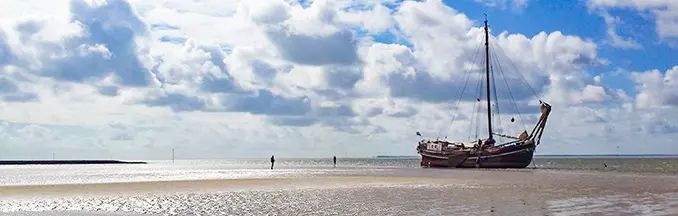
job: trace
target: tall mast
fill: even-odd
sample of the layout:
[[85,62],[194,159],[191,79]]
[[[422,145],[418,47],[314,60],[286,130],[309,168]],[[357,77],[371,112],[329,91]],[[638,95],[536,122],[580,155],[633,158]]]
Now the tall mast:
[[490,90],[490,70],[489,41],[488,23],[487,18],[487,14],[485,14],[485,19],[484,23],[485,25],[484,29],[485,33],[485,37],[486,59],[486,82],[487,102],[488,132],[489,137],[488,139],[488,143],[494,143],[492,129],[491,109]]

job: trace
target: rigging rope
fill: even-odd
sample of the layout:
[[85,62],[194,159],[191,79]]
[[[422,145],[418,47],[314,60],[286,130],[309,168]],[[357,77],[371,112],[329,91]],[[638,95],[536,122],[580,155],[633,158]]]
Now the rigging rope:
[[[490,51],[491,62],[499,65],[499,75],[502,76],[510,99],[521,123],[523,129],[527,131],[526,126],[516,102],[515,98],[511,90],[506,73],[505,73],[498,57],[499,52],[505,55],[506,59],[521,83],[529,89],[537,99],[541,102],[542,100],[534,89],[520,72],[510,58],[506,54],[499,43],[493,43],[492,49]],[[486,85],[482,82],[486,76],[485,70],[480,71],[482,72],[478,74],[478,82],[476,86],[476,100],[473,105],[473,114],[470,119],[468,137],[471,138],[473,133],[471,128],[476,127],[475,138],[478,138],[479,129],[481,121],[480,116],[482,106],[479,105],[479,99],[487,93],[481,90]],[[452,118],[445,137],[451,132],[453,124],[459,115],[458,111],[465,94],[470,79],[475,68],[475,64],[482,44],[479,44],[472,60],[473,60],[471,66],[467,69],[462,78],[464,82],[463,86],[455,92],[455,96],[458,96],[454,109]],[[491,79],[494,102],[494,113],[490,114],[497,119],[493,119],[493,123],[497,125],[497,129],[501,128],[502,132],[504,129],[501,120],[500,103],[497,91],[496,77],[495,68],[491,66],[490,69],[490,77],[486,78]],[[485,60],[485,55],[479,59]],[[438,133],[442,135],[442,130]],[[494,50],[496,49],[500,50],[498,52]]]
[[[477,107],[477,111],[474,113],[476,116],[476,127],[475,136],[474,140],[477,140],[479,136],[478,134],[480,130],[480,125],[481,119],[480,121],[481,114],[480,116],[482,105],[478,105]],[[483,81],[482,83],[484,76],[485,78],[485,73],[481,73],[481,79],[479,79],[479,88],[477,92],[479,93],[479,94],[476,100],[476,104],[479,104],[480,102],[479,98],[482,98],[484,95],[484,91],[482,91],[483,88],[485,83]]]
[[[492,79],[491,78],[492,84],[494,97],[495,111],[494,116],[497,117],[493,119],[495,119],[496,130],[494,131],[499,131],[500,127],[503,132],[503,127],[501,123],[501,116],[499,103],[497,91],[497,86],[495,80],[496,75],[494,73],[494,67],[490,67]],[[504,138],[500,136],[498,141],[499,141],[503,142]]]
[[[520,120],[524,130],[527,130],[521,114],[516,103],[515,102],[515,98],[512,93],[511,89],[506,77],[507,77],[503,71],[503,68],[499,62],[496,63],[499,65],[499,71],[502,76],[505,77],[504,82],[506,86],[507,90],[508,93],[511,101],[514,106],[515,110],[518,115],[519,120]],[[491,52],[491,54],[495,56],[496,61],[499,61],[498,58],[494,52]]]
[[514,71],[518,76],[526,87],[532,91],[533,95],[534,96],[539,100],[541,101],[542,100],[536,92],[522,75],[518,72],[517,68],[503,50],[503,49],[500,44],[497,43],[496,46],[497,46],[499,51],[505,56],[507,56],[507,60]]
[[[479,99],[481,95],[481,90],[483,86],[482,78],[484,73],[478,73],[478,75],[476,89],[475,95],[472,95],[475,97],[472,116],[470,116],[471,123],[469,125],[469,139],[472,137],[473,131],[472,129],[474,125],[478,128],[479,122],[478,117],[479,119],[479,113],[478,109],[480,108],[478,104],[479,104]],[[476,136],[475,136],[477,139],[477,129],[476,132]]]
[[[448,128],[445,138],[449,133],[449,132],[452,128],[452,126],[457,116],[458,110],[464,94],[466,87],[471,76],[472,69],[474,68],[476,58],[481,48],[481,44],[479,44],[476,50],[476,52],[472,58],[472,63],[469,69],[465,71],[464,76],[466,78],[462,87],[456,91],[458,92],[454,94],[456,95],[460,92],[455,109],[453,113],[453,117]],[[442,127],[440,132],[439,130],[439,137],[442,133]]]

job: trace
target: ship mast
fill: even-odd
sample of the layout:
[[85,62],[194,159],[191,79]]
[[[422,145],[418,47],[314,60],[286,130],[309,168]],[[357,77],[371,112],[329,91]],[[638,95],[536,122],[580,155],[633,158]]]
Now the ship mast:
[[485,19],[484,23],[485,25],[484,29],[485,33],[485,40],[486,62],[486,69],[486,87],[487,103],[488,131],[488,135],[489,137],[487,141],[488,144],[493,144],[494,142],[493,138],[492,125],[491,113],[490,80],[490,71],[489,40],[487,14],[483,14],[485,15]]

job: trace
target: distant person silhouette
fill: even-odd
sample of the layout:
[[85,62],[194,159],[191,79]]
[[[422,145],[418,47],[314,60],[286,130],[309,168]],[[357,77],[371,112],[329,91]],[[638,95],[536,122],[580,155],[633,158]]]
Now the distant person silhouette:
[[333,158],[334,167],[336,168],[337,159],[335,155]]
[[274,166],[275,160],[274,155],[272,155],[270,159],[271,165],[271,169],[272,171]]

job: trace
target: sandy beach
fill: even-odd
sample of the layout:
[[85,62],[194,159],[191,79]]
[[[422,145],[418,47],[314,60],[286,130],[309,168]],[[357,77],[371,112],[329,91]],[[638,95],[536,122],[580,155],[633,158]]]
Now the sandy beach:
[[[112,212],[145,215],[265,215],[458,215],[461,211],[466,215],[678,215],[678,176],[659,174],[642,174],[611,172],[544,170],[453,170],[397,168],[391,169],[353,170],[328,169],[323,175],[290,177],[159,181],[114,183],[0,186],[0,210],[18,215],[20,211],[47,211]],[[55,212],[43,212],[38,215],[50,214]]]

